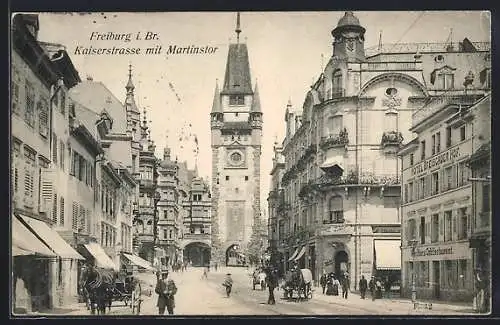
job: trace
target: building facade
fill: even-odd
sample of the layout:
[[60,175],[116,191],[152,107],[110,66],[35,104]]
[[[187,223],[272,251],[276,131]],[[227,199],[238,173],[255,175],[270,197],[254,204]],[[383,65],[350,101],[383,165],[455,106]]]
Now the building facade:
[[[490,95],[470,109],[470,113],[473,117],[473,123],[472,127],[474,131],[472,142],[473,152],[468,162],[471,169],[472,177],[472,214],[470,242],[470,246],[473,251],[473,263],[475,275],[474,285],[475,303],[475,309],[480,312],[489,312],[491,309],[491,293],[492,275],[491,260],[492,256],[491,247],[492,238],[491,225],[491,109],[491,95]],[[483,283],[482,284],[477,281],[478,275]],[[483,294],[481,297],[480,288],[484,288]]]
[[222,263],[229,265],[242,265],[244,261],[243,253],[250,240],[255,220],[260,217],[260,166],[262,127],[262,114],[257,86],[253,90],[251,79],[247,45],[239,42],[239,16],[236,30],[238,37],[238,43],[229,45],[225,76],[222,91],[216,86],[210,119],[212,135],[211,139],[212,155],[212,237],[213,255]]
[[[302,109],[294,109],[289,102],[285,113],[286,135],[282,145],[285,159],[285,172],[282,178],[284,198],[279,219],[284,221],[284,237],[279,250],[284,254],[285,270],[293,260],[312,270],[316,279],[323,270],[341,275],[345,272],[350,273],[351,289],[356,289],[361,275],[367,278],[374,275],[397,286],[401,276],[401,227],[402,215],[399,210],[401,195],[400,163],[397,153],[403,145],[413,139],[412,116],[431,98],[446,93],[463,92],[465,88],[460,85],[470,70],[477,76],[483,69],[489,45],[482,43],[473,43],[466,39],[459,43],[437,43],[385,44],[373,49],[364,49],[364,35],[366,31],[352,12],[346,12],[333,30],[333,54],[321,75],[307,94]],[[486,86],[484,78],[475,78],[473,87],[467,86],[470,94],[481,93]]]

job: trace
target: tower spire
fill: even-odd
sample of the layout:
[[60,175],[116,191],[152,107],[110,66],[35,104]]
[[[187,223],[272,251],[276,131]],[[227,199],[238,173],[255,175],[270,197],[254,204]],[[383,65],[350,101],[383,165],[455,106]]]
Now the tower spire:
[[130,62],[129,65],[128,82],[126,86],[127,93],[132,93],[135,87],[133,84],[132,79],[132,66]]
[[239,43],[239,34],[241,33],[240,22],[240,12],[237,12],[237,16],[236,27],[235,31],[237,35],[237,43]]
[[380,30],[379,39],[378,50],[381,50],[382,48],[382,30]]

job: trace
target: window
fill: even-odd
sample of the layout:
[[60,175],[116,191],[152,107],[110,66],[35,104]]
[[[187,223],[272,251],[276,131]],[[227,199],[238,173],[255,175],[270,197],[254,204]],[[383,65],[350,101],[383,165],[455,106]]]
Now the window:
[[58,203],[58,198],[56,193],[54,193],[53,198],[52,218],[53,225],[57,225],[58,223],[58,215],[57,211]]
[[52,162],[56,165],[57,165],[58,159],[58,155],[59,153],[57,149],[58,149],[58,145],[57,136],[54,132],[52,135]]
[[408,192],[409,202],[412,202],[414,200],[413,195],[414,195],[413,190],[413,182],[409,182],[411,183],[408,183]]
[[60,213],[59,224],[60,226],[64,226],[65,222],[65,202],[64,197],[61,197],[60,200]]
[[438,84],[438,88],[446,90],[455,88],[454,87],[454,74],[450,72],[445,72],[438,74],[437,78]]
[[19,90],[20,84],[20,75],[18,70],[14,68],[12,71],[11,93],[12,107],[12,112],[16,114],[19,114],[20,109],[19,104],[19,100],[20,88]]
[[435,136],[435,154],[440,153],[440,152],[441,146],[440,148],[441,143],[440,138],[441,140],[441,136],[440,132],[437,132]]
[[166,210],[164,210],[163,218],[166,219],[168,219],[168,211]]
[[35,121],[35,93],[33,85],[28,81],[26,79],[25,90],[26,98],[25,115],[24,113],[25,120],[29,126],[34,127]]
[[445,211],[444,214],[445,218],[444,219],[444,241],[451,241],[452,239],[452,211]]
[[163,238],[165,239],[169,238],[167,236],[167,229],[163,229]]
[[414,219],[410,219],[408,222],[408,240],[415,240],[417,235],[416,232],[416,220]]
[[63,141],[61,139],[59,146],[59,156],[60,154],[59,160],[61,169],[64,170],[65,166],[65,145]]
[[19,184],[19,175],[20,153],[20,145],[21,144],[14,140],[13,145],[12,161],[11,164],[12,172],[11,177],[13,177],[12,182],[14,195],[18,192]]
[[491,197],[490,188],[490,183],[488,182],[482,182],[482,200],[481,205],[482,209],[481,210],[483,213],[490,212],[490,195]]
[[79,230],[78,229],[78,203],[74,201],[73,200],[72,207],[72,229],[75,231]]
[[230,103],[228,104],[232,106],[239,105],[244,105],[245,103],[245,99],[243,95],[231,95],[229,99]]
[[40,100],[37,104],[37,108],[39,116],[39,134],[46,138],[48,136],[49,128],[49,108],[46,99],[40,99]]
[[60,90],[60,110],[61,114],[65,114],[66,96],[62,88]]
[[469,183],[469,169],[466,164],[465,162],[460,162],[458,165],[457,171],[458,173],[457,178],[458,182],[457,186],[463,186]]
[[408,184],[405,184],[404,187],[404,202],[407,203],[409,202],[409,191],[408,193],[409,189]]
[[421,140],[421,160],[425,160],[426,155],[425,150],[426,150],[426,146],[425,146],[426,144],[424,139],[422,142]]
[[225,179],[227,180],[225,181],[229,181],[229,176],[226,175]]
[[230,157],[232,162],[235,164],[239,164],[241,162],[242,158],[241,154],[237,152],[233,152]]
[[248,181],[249,178],[247,177],[249,176],[245,176],[245,181]]
[[409,161],[411,167],[412,166],[414,165],[414,155],[413,153],[409,155],[410,163]]
[[465,208],[460,208],[458,211],[458,219],[459,223],[458,232],[458,238],[459,240],[468,238],[467,237],[468,227],[468,220],[467,209]]
[[420,190],[419,191],[419,197],[417,198],[421,199],[425,198],[425,177],[423,177],[419,179]]
[[172,239],[173,235],[173,231],[171,230],[169,230],[169,239]]
[[435,195],[439,193],[439,172],[437,171],[432,174],[432,190],[431,188],[432,194],[430,195]]
[[24,192],[25,198],[25,203],[28,207],[32,207],[34,202],[33,203],[34,198],[35,166],[36,162],[35,161],[35,152],[32,151],[25,146],[24,148],[25,158],[24,178],[25,194]]
[[328,219],[326,223],[343,223],[344,221],[343,208],[343,202],[342,197],[338,196],[337,196],[330,198],[329,205],[329,221]]
[[421,244],[425,244],[426,230],[426,228],[425,217],[420,217],[420,227],[419,231],[420,237],[420,242]]
[[432,215],[431,226],[431,243],[433,243],[438,242],[439,238],[439,216],[438,214],[434,214]]
[[432,135],[432,140],[431,155],[434,155],[436,152],[436,136],[434,135]]
[[452,144],[452,131],[451,127],[447,127],[446,130],[446,148],[449,148]]
[[330,116],[328,119],[328,124],[327,128],[328,132],[328,136],[335,136],[339,135],[342,130],[342,121],[343,123],[342,116],[337,115],[339,116]]
[[466,137],[466,126],[464,125],[460,127],[460,141],[465,141]]
[[343,95],[342,75],[342,73],[340,70],[336,70],[333,75],[332,78],[332,93],[333,97],[339,97]]
[[467,264],[467,260],[463,259],[462,260],[458,260],[458,288],[464,289],[465,287],[466,289],[466,285],[468,282],[467,273],[468,275]]
[[393,112],[389,112],[385,114],[384,122],[385,126],[384,127],[385,131],[396,131],[397,129],[397,113]]

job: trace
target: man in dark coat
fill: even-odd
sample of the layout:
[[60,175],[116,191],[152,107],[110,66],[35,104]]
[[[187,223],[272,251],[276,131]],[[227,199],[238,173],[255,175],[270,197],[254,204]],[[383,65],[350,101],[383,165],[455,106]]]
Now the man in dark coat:
[[343,298],[347,299],[348,297],[348,293],[350,286],[350,282],[349,275],[346,271],[343,276],[341,284],[342,288],[342,294]]
[[376,277],[372,276],[370,281],[369,282],[368,286],[371,293],[372,299],[373,302],[375,299],[375,278]]
[[268,304],[275,304],[274,290],[278,285],[278,277],[277,270],[271,269],[267,269],[266,272],[266,280],[269,291],[268,302]]
[[158,273],[157,284],[154,292],[158,294],[157,308],[158,306],[159,315],[163,315],[166,309],[170,315],[174,313],[175,301],[174,296],[177,292],[177,288],[174,281],[172,279],[168,279],[168,272],[169,271],[165,270],[161,272],[161,279]]
[[361,299],[365,299],[366,293],[368,286],[367,281],[364,276],[363,274],[359,282],[359,288],[361,296]]
[[322,288],[322,293],[325,294],[325,290],[327,282],[327,275],[326,271],[323,271],[323,273],[320,278],[320,281],[319,281]]

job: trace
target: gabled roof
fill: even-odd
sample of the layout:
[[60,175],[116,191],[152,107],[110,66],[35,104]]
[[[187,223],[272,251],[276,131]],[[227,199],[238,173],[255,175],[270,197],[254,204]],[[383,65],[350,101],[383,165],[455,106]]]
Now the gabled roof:
[[229,94],[253,94],[251,83],[251,79],[249,61],[248,52],[246,44],[230,44],[228,53],[224,83],[222,94],[228,95]]

